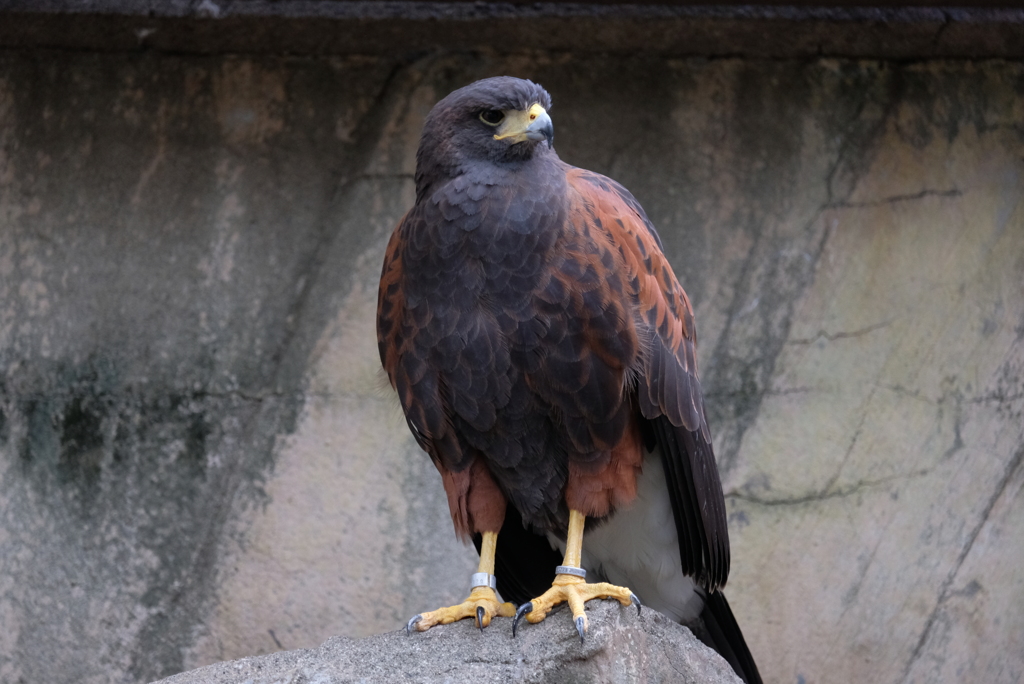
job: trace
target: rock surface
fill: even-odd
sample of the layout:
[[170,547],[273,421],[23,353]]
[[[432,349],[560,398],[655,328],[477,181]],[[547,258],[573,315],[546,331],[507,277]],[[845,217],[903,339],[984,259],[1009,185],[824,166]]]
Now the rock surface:
[[739,684],[739,680],[721,657],[698,641],[689,630],[648,609],[639,618],[631,608],[624,608],[612,601],[588,603],[589,632],[582,646],[567,611],[560,608],[539,625],[526,625],[513,639],[509,619],[499,619],[481,633],[470,620],[407,636],[403,630],[356,640],[334,636],[316,649],[290,651],[211,665],[162,680],[161,684],[257,684],[371,682],[389,683],[492,682],[563,684],[602,684],[614,682],[701,684]]

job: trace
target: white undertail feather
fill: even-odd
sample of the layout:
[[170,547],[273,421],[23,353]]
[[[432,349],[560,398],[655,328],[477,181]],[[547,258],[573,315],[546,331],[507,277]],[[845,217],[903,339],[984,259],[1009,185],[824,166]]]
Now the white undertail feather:
[[[692,578],[683,575],[675,523],[659,450],[645,455],[642,472],[637,481],[637,497],[629,507],[620,509],[602,524],[585,531],[582,552],[582,565],[588,571],[588,582],[605,581],[630,588],[644,604],[680,622],[689,623],[696,619],[703,607],[703,598],[696,592]],[[551,545],[564,553],[565,543],[548,534]]]

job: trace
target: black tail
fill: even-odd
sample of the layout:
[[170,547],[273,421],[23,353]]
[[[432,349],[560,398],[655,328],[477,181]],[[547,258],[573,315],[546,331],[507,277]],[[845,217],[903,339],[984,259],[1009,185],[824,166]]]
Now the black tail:
[[705,595],[705,604],[700,617],[704,628],[703,633],[696,629],[695,634],[699,639],[722,656],[746,684],[761,684],[761,677],[738,624],[724,595],[719,591]]

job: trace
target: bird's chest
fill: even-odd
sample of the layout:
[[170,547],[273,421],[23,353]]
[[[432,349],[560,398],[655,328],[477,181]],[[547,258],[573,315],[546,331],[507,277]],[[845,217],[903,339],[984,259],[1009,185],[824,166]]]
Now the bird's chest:
[[548,197],[550,188],[534,195],[512,192],[505,187],[473,185],[463,186],[453,185],[447,193],[441,193],[425,206],[422,232],[410,240],[410,257],[405,264],[410,287],[435,306],[456,305],[463,308],[485,307],[494,310],[516,305],[536,289],[563,233],[563,221],[558,202]]

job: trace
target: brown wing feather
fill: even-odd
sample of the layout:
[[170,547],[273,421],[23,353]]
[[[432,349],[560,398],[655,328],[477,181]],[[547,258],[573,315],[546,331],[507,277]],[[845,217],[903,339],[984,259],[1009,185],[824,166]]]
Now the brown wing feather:
[[660,239],[636,200],[620,185],[605,177],[580,169],[570,168],[567,174],[571,186],[583,200],[573,209],[597,222],[617,249],[625,269],[624,280],[631,281],[636,298],[635,315],[651,349],[647,350],[640,399],[644,415],[650,419],[663,414],[675,425],[701,431],[708,437],[703,413],[702,396],[696,365],[696,341],[691,304],[662,250]]
[[660,445],[677,525],[683,568],[711,591],[725,584],[729,567],[729,546],[724,500],[707,426],[696,362],[696,340],[691,303],[675,276],[663,252],[660,238],[638,203],[627,190],[610,179],[588,171],[567,167],[567,181],[577,197],[572,203],[573,221],[589,225],[597,238],[613,245],[621,261],[619,278],[630,285],[634,303],[632,312],[642,349],[637,367],[636,396],[642,418],[652,423],[652,433]]
[[420,446],[437,462],[442,456],[435,443],[446,439],[446,426],[437,389],[437,380],[427,376],[435,374],[422,357],[410,352],[413,340],[420,330],[414,317],[409,315],[404,288],[402,255],[408,228],[417,218],[410,211],[402,220],[390,238],[385,254],[378,294],[377,329],[378,349],[382,365],[392,385],[398,393],[409,427]]
[[432,316],[429,311],[419,316],[409,310],[404,288],[402,255],[410,232],[421,219],[412,211],[404,217],[392,235],[386,250],[378,294],[377,326],[378,348],[382,365],[399,396],[410,429],[419,444],[430,456],[441,475],[455,529],[460,537],[467,538],[474,532],[500,529],[505,516],[506,502],[480,455],[475,453],[467,459],[447,415],[440,386],[442,381],[436,369],[413,343],[418,335],[430,335],[426,329]]
[[400,312],[404,309],[404,296],[401,286],[402,265],[401,260],[401,227],[409,216],[405,216],[392,234],[386,249],[378,291],[377,328],[378,349],[382,365],[390,380],[394,385],[394,373],[403,341],[399,333]]

